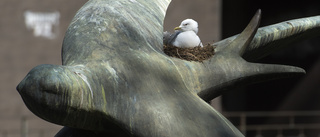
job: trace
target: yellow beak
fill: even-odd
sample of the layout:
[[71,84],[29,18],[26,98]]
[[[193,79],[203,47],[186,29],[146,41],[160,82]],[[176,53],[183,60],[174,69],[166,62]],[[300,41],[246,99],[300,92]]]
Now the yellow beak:
[[182,28],[180,27],[175,27],[174,30],[180,30]]

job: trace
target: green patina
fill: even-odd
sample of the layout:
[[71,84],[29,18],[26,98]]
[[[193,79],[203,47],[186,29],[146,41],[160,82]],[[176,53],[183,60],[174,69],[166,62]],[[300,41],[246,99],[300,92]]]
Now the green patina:
[[170,0],[89,0],[78,12],[68,28],[62,47],[62,65],[40,65],[31,70],[25,79],[19,84],[17,88],[28,108],[37,115],[45,120],[72,128],[66,128],[56,137],[68,137],[115,136],[119,135],[126,136],[152,137],[169,136],[201,137],[223,136],[234,137],[243,136],[232,124],[205,102],[220,95],[224,92],[235,87],[266,80],[289,76],[299,76],[305,73],[304,69],[288,66],[251,63],[243,59],[247,57],[253,60],[264,56],[281,47],[291,39],[299,38],[303,39],[310,35],[320,35],[318,31],[320,27],[320,17],[313,17],[307,22],[301,22],[303,30],[292,21],[287,25],[280,24],[286,28],[276,29],[277,25],[258,29],[260,17],[260,11],[256,14],[248,26],[241,34],[216,43],[216,55],[202,63],[192,62],[170,57],[162,52],[162,36],[164,15]]
[[103,101],[102,105],[103,104],[102,112],[103,110],[106,114],[107,113],[107,109],[106,111],[107,105],[107,101],[105,91],[103,85],[101,85],[101,90]]

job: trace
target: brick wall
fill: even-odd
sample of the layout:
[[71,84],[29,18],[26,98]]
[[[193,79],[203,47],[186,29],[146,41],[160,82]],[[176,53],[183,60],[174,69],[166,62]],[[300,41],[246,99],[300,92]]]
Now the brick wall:
[[[87,0],[56,0],[52,1],[46,0],[1,0],[0,5],[1,12],[0,13],[0,67],[0,137],[17,137],[22,136],[20,132],[22,128],[23,118],[21,117],[26,117],[25,128],[29,129],[27,133],[31,137],[35,137],[46,136],[44,137],[54,136],[55,134],[61,127],[45,121],[35,116],[27,109],[15,88],[18,84],[33,67],[40,64],[61,64],[61,59],[60,54],[63,37],[66,30],[71,20],[76,12]],[[32,30],[26,28],[24,12],[29,11],[45,13],[57,11],[60,15],[59,24],[54,27],[53,31],[56,35],[56,37],[52,39],[48,39],[43,37],[35,37]]]

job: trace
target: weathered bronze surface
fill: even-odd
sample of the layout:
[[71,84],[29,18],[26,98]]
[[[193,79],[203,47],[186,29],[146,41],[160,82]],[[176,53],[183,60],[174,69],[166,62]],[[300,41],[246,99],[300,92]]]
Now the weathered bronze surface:
[[273,51],[284,44],[291,41],[292,36],[297,37],[301,35],[320,34],[310,30],[318,30],[320,17],[310,18],[310,22],[316,22],[311,26],[301,21],[301,27],[296,27],[296,21],[292,21],[286,26],[293,29],[280,29],[275,26],[271,26],[259,29],[256,35],[260,19],[260,11],[255,15],[245,30],[239,35],[217,43],[216,53],[212,58],[201,63],[187,61],[167,56],[162,50],[163,30],[163,23],[165,12],[171,0],[89,0],[76,14],[67,31],[62,48],[62,65],[40,65],[31,70],[17,87],[26,105],[33,113],[47,121],[66,126],[58,133],[56,137],[129,136],[145,137],[176,136],[192,137],[235,136],[243,136],[230,122],[205,102],[220,95],[227,90],[232,88],[266,80],[290,76],[298,76],[306,73],[303,69],[289,66],[252,63],[248,62],[242,58],[244,56],[251,60],[261,57]]

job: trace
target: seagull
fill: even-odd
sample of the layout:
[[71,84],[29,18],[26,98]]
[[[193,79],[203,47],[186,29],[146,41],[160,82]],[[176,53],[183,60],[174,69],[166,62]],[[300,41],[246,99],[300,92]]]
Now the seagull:
[[174,27],[175,33],[171,35],[169,39],[168,44],[178,47],[185,48],[190,48],[198,46],[204,47],[203,46],[200,39],[197,34],[198,32],[198,24],[195,20],[191,19],[186,19],[182,21],[180,26],[175,28]]

